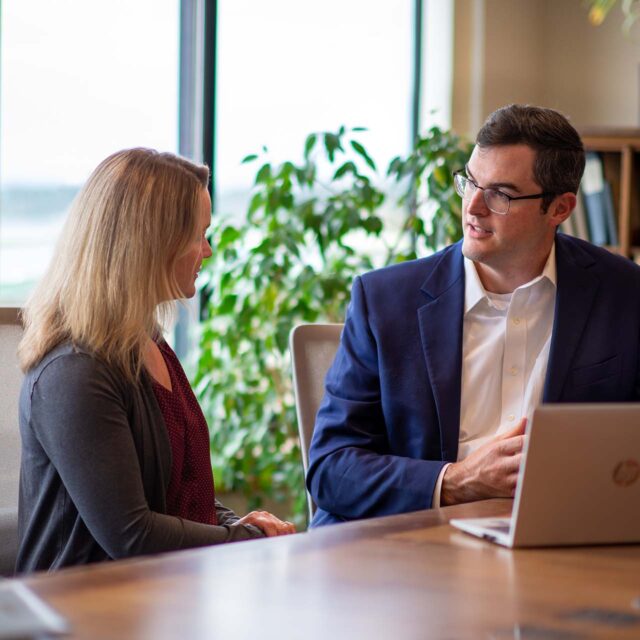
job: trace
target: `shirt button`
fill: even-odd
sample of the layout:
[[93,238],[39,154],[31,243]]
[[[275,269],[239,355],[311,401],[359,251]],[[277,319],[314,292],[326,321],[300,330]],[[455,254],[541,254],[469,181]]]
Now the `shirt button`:
[[510,414],[507,418],[509,422],[510,421],[511,422],[515,420],[515,416],[514,414]]
[[515,325],[519,325],[521,321],[521,319],[517,317],[513,319],[513,324]]
[[510,375],[515,376],[517,375],[518,371],[519,370],[515,367],[511,367],[509,371]]

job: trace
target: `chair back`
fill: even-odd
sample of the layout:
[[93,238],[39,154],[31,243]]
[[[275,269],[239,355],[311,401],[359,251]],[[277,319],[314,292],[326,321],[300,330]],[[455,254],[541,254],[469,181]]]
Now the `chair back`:
[[18,401],[23,375],[18,365],[17,347],[22,335],[22,330],[17,308],[0,308],[0,575],[9,575],[13,574],[17,548],[18,500],[21,446],[18,421]]
[[[318,409],[324,394],[324,382],[326,374],[335,356],[340,340],[343,324],[303,324],[295,327],[290,333],[290,348],[292,360],[293,382],[303,466],[305,478],[308,470],[308,453]],[[310,518],[315,513],[315,506],[309,493],[307,494]]]

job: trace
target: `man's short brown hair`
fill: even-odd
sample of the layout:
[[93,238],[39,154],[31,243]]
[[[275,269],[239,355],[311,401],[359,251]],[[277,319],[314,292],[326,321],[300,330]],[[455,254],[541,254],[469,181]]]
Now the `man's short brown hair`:
[[[536,153],[533,170],[535,180],[543,191],[558,195],[568,192],[577,193],[585,165],[585,152],[580,136],[564,115],[552,109],[527,105],[511,104],[495,111],[487,119],[478,133],[475,143],[481,148],[521,144],[531,147]],[[542,207],[545,212],[553,197],[543,199]]]

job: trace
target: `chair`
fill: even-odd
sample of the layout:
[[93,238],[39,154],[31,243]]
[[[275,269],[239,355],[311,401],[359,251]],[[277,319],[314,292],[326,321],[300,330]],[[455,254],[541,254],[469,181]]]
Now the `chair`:
[[18,364],[16,351],[22,332],[17,308],[0,308],[0,575],[13,575],[17,548],[18,496],[20,465],[20,437],[18,423],[18,401],[22,377]]
[[[303,324],[292,328],[289,341],[292,360],[293,382],[303,466],[305,478],[309,467],[308,453],[317,412],[324,393],[324,382],[325,376],[333,360],[340,341],[343,324]],[[316,507],[308,491],[307,496],[310,519],[315,512]]]

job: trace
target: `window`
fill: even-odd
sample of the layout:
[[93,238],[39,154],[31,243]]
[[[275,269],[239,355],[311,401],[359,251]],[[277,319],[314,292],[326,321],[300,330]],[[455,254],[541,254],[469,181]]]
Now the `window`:
[[218,15],[216,154],[215,172],[217,211],[223,214],[240,214],[245,211],[251,185],[253,165],[241,166],[240,159],[266,145],[274,161],[301,157],[305,136],[312,131],[337,130],[340,125],[368,127],[369,131],[359,136],[378,164],[382,176],[391,157],[406,153],[411,143],[411,99],[413,64],[413,3],[402,1],[383,2],[326,0],[320,4],[295,0],[272,0],[265,2],[246,0],[218,0]]
[[0,184],[0,305],[21,304],[46,267],[66,211],[77,190],[99,162],[114,151],[131,146],[146,146],[177,152],[179,33],[179,0],[29,0],[3,0],[1,24]]

